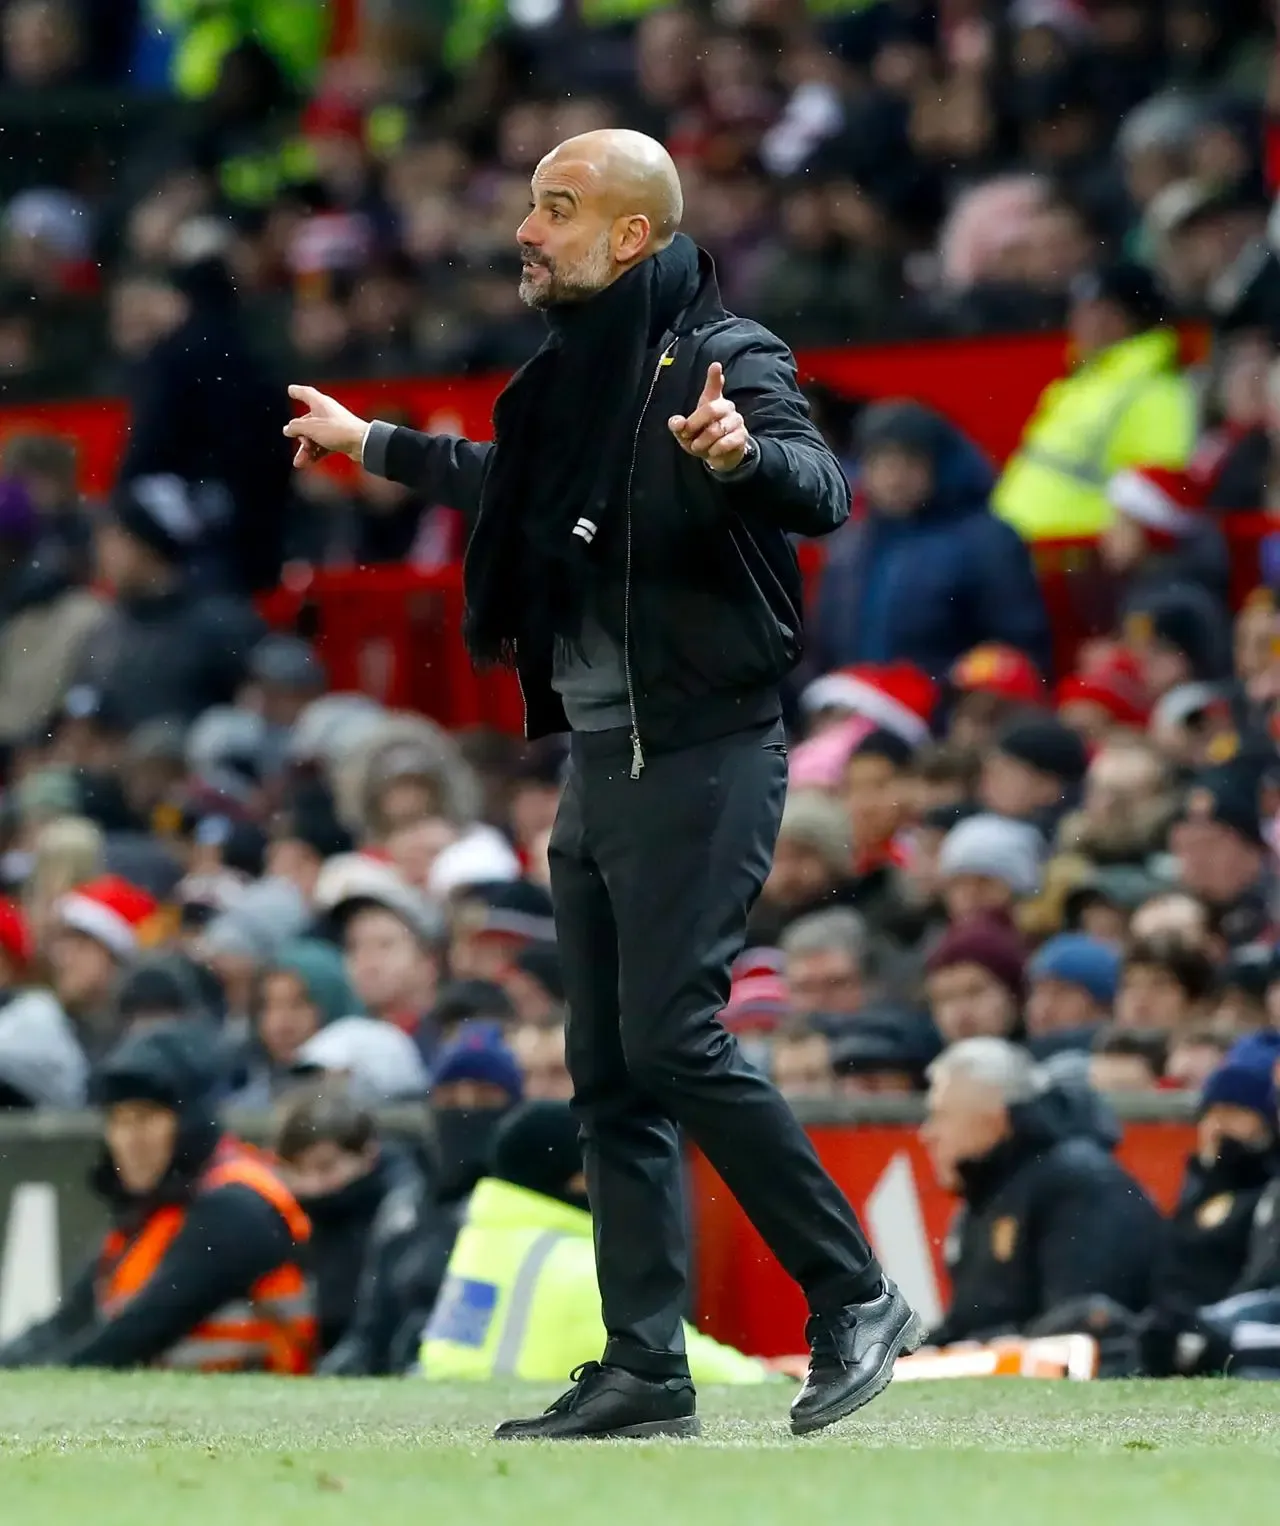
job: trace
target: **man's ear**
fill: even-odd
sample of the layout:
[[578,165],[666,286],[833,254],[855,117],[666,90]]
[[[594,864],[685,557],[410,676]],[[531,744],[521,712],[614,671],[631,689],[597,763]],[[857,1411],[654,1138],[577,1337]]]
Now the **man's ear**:
[[614,258],[620,265],[629,263],[641,255],[647,246],[651,235],[651,224],[645,215],[636,213],[617,219],[614,229]]

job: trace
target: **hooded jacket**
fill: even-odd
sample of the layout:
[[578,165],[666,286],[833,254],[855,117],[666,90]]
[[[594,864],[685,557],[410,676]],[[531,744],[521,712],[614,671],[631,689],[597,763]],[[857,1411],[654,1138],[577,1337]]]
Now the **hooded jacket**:
[[990,464],[970,440],[937,414],[914,403],[881,405],[866,417],[861,445],[897,443],[932,460],[934,479],[932,496],[917,512],[898,519],[872,512],[834,537],[820,583],[812,657],[819,670],[873,662],[910,661],[941,680],[962,654],[985,642],[1005,643],[1026,654],[1044,674],[1051,668],[1051,638],[1047,614],[1028,551],[1015,532],[990,512],[989,500],[995,477]]
[[[51,1317],[0,1348],[0,1367],[48,1365],[126,1368],[156,1363],[223,1307],[243,1301],[257,1282],[295,1261],[306,1220],[278,1183],[274,1201],[237,1180],[218,1184],[210,1168],[244,1151],[221,1130],[215,1102],[222,1075],[216,1030],[196,1020],[164,1024],[124,1040],[104,1063],[95,1081],[95,1097],[105,1105],[143,1099],[173,1109],[178,1119],[172,1162],[156,1187],[141,1198],[127,1192],[105,1147],[90,1182],[111,1213],[112,1230]],[[106,1310],[100,1292],[112,1266],[119,1266],[163,1214],[177,1211],[183,1218],[150,1276],[121,1308]]]
[[394,777],[420,777],[429,780],[437,792],[440,814],[462,827],[476,820],[482,810],[478,780],[460,752],[456,739],[429,718],[394,712],[385,716],[371,733],[344,755],[335,772],[335,802],[339,818],[348,830],[363,837],[380,835],[376,820],[376,798],[382,786]]
[[946,1258],[952,1281],[952,1302],[942,1322],[931,1334],[931,1343],[939,1345],[1021,1331],[1059,1306],[1094,1294],[1109,1297],[1126,1309],[1141,1310],[1147,1301],[1152,1259],[1160,1238],[1161,1217],[1140,1188],[1097,1139],[1098,1121],[1069,1089],[1051,1087],[1029,1102],[1009,1108],[1012,1133],[986,1155],[961,1165],[963,1203],[946,1241]]
[[58,557],[29,563],[0,594],[0,742],[14,743],[56,712],[70,685],[85,648],[108,619],[108,606],[95,594],[74,584]]

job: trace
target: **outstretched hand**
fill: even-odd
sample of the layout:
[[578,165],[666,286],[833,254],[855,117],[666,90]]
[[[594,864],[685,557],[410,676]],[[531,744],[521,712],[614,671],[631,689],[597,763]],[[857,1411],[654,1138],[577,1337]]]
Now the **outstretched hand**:
[[285,424],[283,432],[286,437],[299,441],[292,463],[297,469],[318,461],[328,454],[342,454],[359,464],[368,424],[328,396],[309,386],[291,385],[288,389],[289,398],[307,407],[307,412]]
[[749,437],[745,422],[733,403],[724,396],[724,374],[721,362],[713,362],[708,369],[706,381],[693,414],[689,416],[672,416],[668,427],[686,453],[704,460],[714,471],[731,471],[742,463]]

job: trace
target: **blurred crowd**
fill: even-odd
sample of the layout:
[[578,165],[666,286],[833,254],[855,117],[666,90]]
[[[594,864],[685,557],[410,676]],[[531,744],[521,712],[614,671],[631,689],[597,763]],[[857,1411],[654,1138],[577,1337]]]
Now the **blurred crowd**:
[[312,0],[5,0],[0,49],[8,164],[0,166],[0,364],[9,396],[127,390],[137,360],[176,322],[175,282],[196,251],[221,250],[234,273],[236,311],[267,360],[316,379],[507,367],[526,358],[540,332],[517,298],[514,232],[525,211],[529,171],[555,141],[598,125],[633,125],[667,142],[684,178],[687,231],[714,254],[728,306],[754,314],[795,344],[1061,326],[1072,283],[1102,258],[1132,257],[1160,273],[1173,309],[1188,318],[1240,309],[1257,274],[1240,254],[1266,224],[1273,23],[1263,0],[1095,0],[944,0],[726,0],[685,8],[648,0],[509,6],[489,0],[361,4],[357,49],[326,60],[332,8]]

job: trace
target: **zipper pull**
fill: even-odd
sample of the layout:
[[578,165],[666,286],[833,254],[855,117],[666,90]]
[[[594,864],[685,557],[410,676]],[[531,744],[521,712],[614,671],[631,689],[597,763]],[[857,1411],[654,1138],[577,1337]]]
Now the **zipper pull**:
[[644,760],[638,731],[633,731],[632,736],[633,752],[630,776],[634,781],[639,778],[644,767]]

